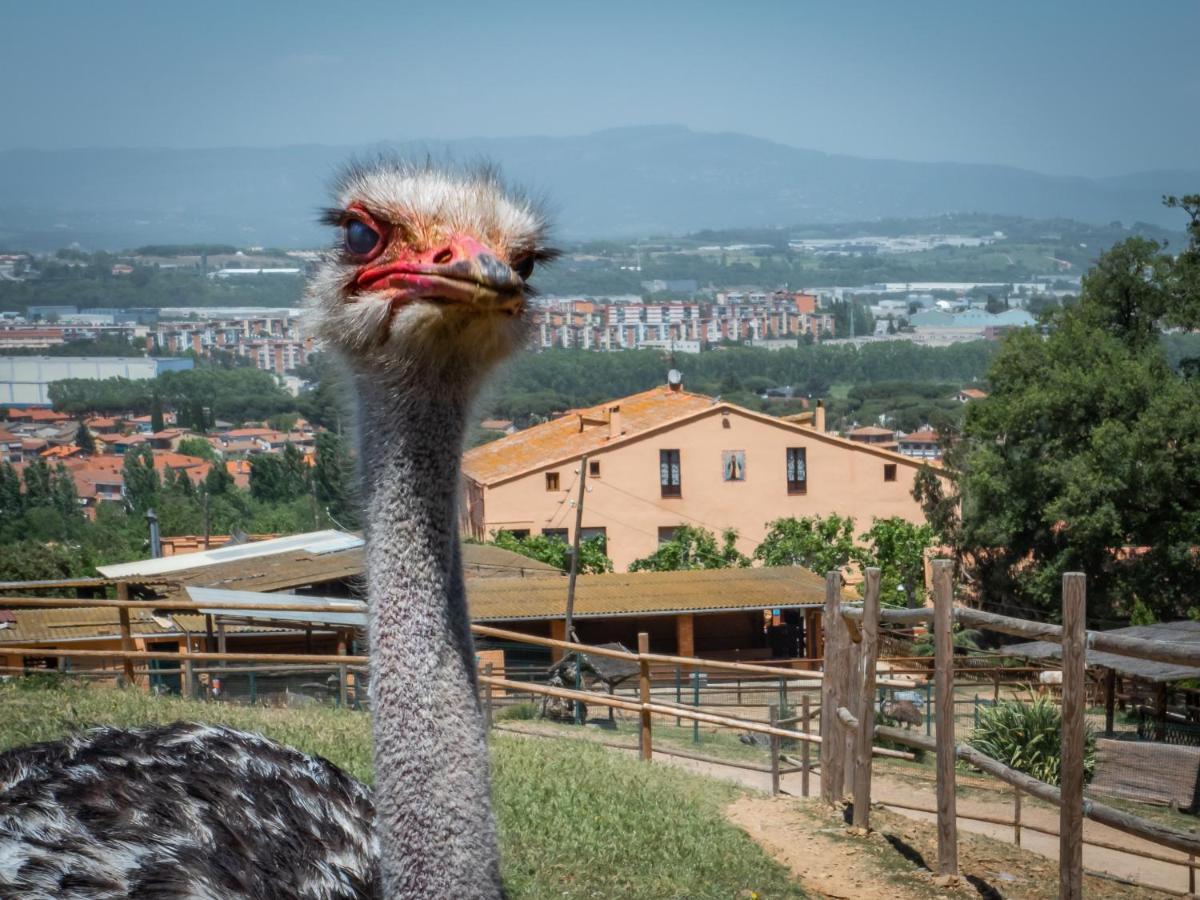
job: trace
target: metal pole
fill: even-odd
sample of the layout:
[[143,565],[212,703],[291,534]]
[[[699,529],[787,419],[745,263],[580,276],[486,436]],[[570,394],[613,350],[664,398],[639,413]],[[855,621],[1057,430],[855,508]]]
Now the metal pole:
[[[777,796],[780,791],[780,756],[781,740],[779,736],[773,734],[769,736],[771,779],[771,796]],[[772,704],[769,709],[769,717],[771,726],[777,726],[779,715],[779,705]]]
[[[700,705],[700,672],[694,669],[692,673],[693,687],[693,707],[698,710]],[[693,720],[693,743],[700,743],[699,728],[699,720]]]

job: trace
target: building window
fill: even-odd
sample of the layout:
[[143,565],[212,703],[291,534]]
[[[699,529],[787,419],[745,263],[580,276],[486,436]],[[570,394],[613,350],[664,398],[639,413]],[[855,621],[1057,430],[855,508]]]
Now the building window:
[[722,451],[722,467],[723,481],[745,481],[745,451],[740,450]]
[[680,451],[676,449],[660,450],[660,484],[662,497],[681,497]]
[[502,529],[518,540],[522,540],[530,536],[530,529]]
[[680,526],[672,525],[674,526],[660,526],[657,530],[659,546],[674,540],[675,533]]
[[787,468],[787,480],[788,494],[802,494],[807,492],[807,475],[806,448],[788,448],[786,452]]
[[547,472],[545,476],[546,491],[555,491],[559,490],[559,472]]
[[897,480],[897,464],[884,464],[883,468],[884,470],[884,482],[893,482]]
[[542,535],[547,538],[561,541],[568,544],[568,529],[564,528],[548,528],[542,530]]
[[581,540],[587,540],[591,538],[599,538],[602,551],[607,554],[608,549],[606,527],[584,527],[580,529],[580,536]]
[[599,460],[589,460],[589,472],[588,470],[589,477],[594,477],[592,478],[600,477],[601,471],[601,465]]

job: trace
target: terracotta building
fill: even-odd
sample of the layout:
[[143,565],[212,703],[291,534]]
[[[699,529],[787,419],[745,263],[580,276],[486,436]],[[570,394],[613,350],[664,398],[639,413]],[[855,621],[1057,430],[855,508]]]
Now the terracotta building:
[[463,461],[462,530],[480,540],[499,530],[572,538],[582,456],[588,456],[581,536],[603,535],[616,570],[623,571],[636,559],[649,555],[682,524],[701,526],[716,533],[731,526],[739,532],[739,548],[749,555],[766,534],[768,522],[781,517],[838,514],[854,517],[865,529],[874,517],[899,516],[918,523],[925,520],[910,491],[922,462],[878,447],[824,433],[822,415],[814,427],[757,413],[676,387],[664,386],[563,416],[467,451]]

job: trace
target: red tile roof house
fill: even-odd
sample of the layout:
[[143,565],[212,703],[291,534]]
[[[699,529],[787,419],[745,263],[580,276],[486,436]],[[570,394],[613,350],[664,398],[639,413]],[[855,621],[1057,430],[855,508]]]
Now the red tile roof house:
[[959,391],[955,398],[961,403],[966,403],[975,400],[979,400],[986,399],[989,395],[985,392],[981,390],[973,388],[966,388]]
[[940,437],[937,432],[929,428],[924,428],[912,433],[901,435],[898,441],[898,452],[903,455],[911,457],[934,460],[941,459],[942,453],[940,442]]
[[23,444],[23,438],[4,429],[0,429],[0,462],[19,463],[24,459]]

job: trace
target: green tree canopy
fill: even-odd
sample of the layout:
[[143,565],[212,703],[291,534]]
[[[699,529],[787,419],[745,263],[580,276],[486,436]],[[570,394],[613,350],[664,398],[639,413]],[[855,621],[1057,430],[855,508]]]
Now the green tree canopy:
[[654,553],[631,562],[629,571],[672,571],[698,569],[717,569],[750,566],[751,560],[736,549],[738,534],[735,529],[728,528],[723,531],[720,543],[712,532],[700,527],[683,525],[676,528],[671,540],[663,542]]
[[160,479],[155,469],[153,451],[147,443],[130,446],[126,451],[123,464],[123,474],[125,498],[136,512],[141,514],[154,505],[161,485]]
[[853,518],[832,514],[827,517],[787,517],[768,522],[768,532],[754,552],[754,557],[768,566],[801,566],[821,575],[835,569],[841,569],[861,557],[854,540],[855,524]]
[[[989,371],[990,397],[968,407],[964,431],[966,446],[960,458],[952,461],[961,495],[961,520],[956,537],[959,558],[972,569],[986,605],[1002,610],[1042,609],[1051,619],[1059,612],[1061,575],[1070,570],[1088,574],[1089,615],[1101,619],[1127,618],[1139,599],[1160,619],[1180,618],[1196,601],[1194,589],[1200,578],[1200,382],[1171,369],[1158,336],[1164,324],[1197,325],[1200,227],[1195,224],[1200,195],[1177,201],[1192,217],[1189,248],[1174,258],[1153,242],[1133,237],[1104,254],[1085,278],[1079,303],[1048,317],[1046,336],[1027,329],[1007,336]],[[939,498],[926,491],[922,496],[931,513],[938,513]],[[943,496],[938,531],[948,529]]]
[[[570,545],[561,538],[543,535],[532,535],[518,537],[508,531],[493,532],[491,544],[548,564],[566,571],[570,568]],[[578,570],[580,574],[594,574],[612,571],[612,562],[604,552],[604,539],[599,536],[580,540],[580,562]]]

